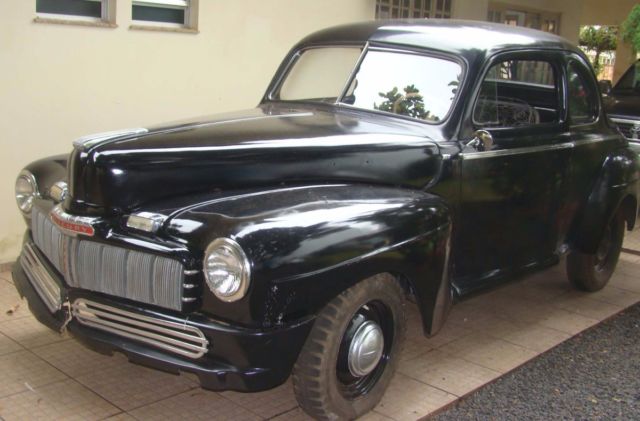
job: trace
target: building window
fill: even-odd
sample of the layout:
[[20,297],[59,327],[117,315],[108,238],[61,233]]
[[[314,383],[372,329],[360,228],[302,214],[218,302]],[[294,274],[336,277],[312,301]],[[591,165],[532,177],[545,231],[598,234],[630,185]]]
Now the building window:
[[35,21],[71,21],[101,23],[113,24],[115,20],[115,0],[36,0],[36,11],[38,16]]
[[451,18],[451,6],[452,0],[376,0],[376,19],[415,18]]
[[524,8],[517,6],[512,6],[501,3],[495,3],[491,2],[489,5],[487,20],[491,22],[495,22],[515,26],[521,26],[541,30],[555,34],[559,34],[560,13],[548,12]]
[[167,27],[178,27],[195,29],[197,27],[196,10],[196,0],[132,0],[132,18],[135,23],[146,25],[155,25]]

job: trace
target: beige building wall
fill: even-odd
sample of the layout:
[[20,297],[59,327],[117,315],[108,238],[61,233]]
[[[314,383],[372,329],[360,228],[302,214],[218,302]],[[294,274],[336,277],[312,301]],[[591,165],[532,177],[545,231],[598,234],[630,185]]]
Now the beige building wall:
[[117,29],[35,23],[35,0],[0,0],[0,11],[0,171],[0,263],[16,260],[24,229],[24,223],[14,203],[14,180],[21,168],[31,161],[45,156],[70,152],[72,140],[84,134],[129,127],[137,127],[164,121],[255,106],[284,55],[293,44],[310,32],[331,25],[374,18],[375,0],[332,0],[312,1],[290,0],[199,0],[199,34],[156,32],[129,29],[131,0],[117,0]]
[[[251,107],[256,105],[284,54],[300,38],[317,29],[341,23],[373,19],[376,0],[199,0],[199,34],[142,31],[131,29],[131,0],[117,0],[116,28],[110,28],[34,23],[36,0],[0,0],[0,116],[0,198],[5,201],[0,210],[0,263],[14,260],[19,251],[24,224],[13,200],[14,180],[21,168],[31,161],[45,156],[70,152],[72,140],[84,134],[129,127],[138,127],[169,120]],[[576,42],[580,24],[618,24],[636,2],[629,0],[507,0],[502,3],[527,9],[562,13],[560,35]],[[452,0],[453,18],[486,20],[489,0]],[[619,54],[631,61],[631,54]]]

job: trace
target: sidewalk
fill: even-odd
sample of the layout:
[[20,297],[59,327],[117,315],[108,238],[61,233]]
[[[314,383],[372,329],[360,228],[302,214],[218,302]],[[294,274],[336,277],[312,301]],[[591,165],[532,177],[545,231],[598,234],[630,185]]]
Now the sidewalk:
[[[432,339],[422,337],[418,312],[411,306],[407,339],[399,370],[381,403],[365,420],[412,420],[426,416],[508,372],[582,331],[640,301],[640,255],[626,252],[621,255],[618,268],[608,287],[593,295],[573,290],[566,279],[563,264],[487,294],[466,301],[455,306],[442,332]],[[270,391],[252,394],[229,392],[217,393],[201,390],[191,375],[176,376],[129,364],[123,356],[106,357],[88,350],[69,338],[55,334],[35,321],[13,287],[10,273],[0,273],[0,372],[4,374],[0,387],[0,417],[6,420],[66,418],[77,419],[229,419],[240,420],[278,419],[290,421],[309,418],[297,407],[290,382]],[[640,230],[636,230],[624,240],[626,249],[640,251]]]

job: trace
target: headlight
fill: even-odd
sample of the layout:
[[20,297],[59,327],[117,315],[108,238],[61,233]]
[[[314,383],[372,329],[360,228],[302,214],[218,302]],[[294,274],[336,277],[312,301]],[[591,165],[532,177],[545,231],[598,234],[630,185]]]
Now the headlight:
[[248,289],[250,277],[250,265],[248,260],[241,247],[233,240],[226,238],[218,238],[209,245],[205,253],[203,265],[203,270],[207,284],[213,293],[220,299],[227,302],[232,302],[241,299],[246,293]]
[[15,188],[15,195],[18,207],[23,213],[27,215],[30,213],[33,206],[34,199],[38,196],[38,190],[36,180],[32,173],[24,169],[19,175],[16,181]]

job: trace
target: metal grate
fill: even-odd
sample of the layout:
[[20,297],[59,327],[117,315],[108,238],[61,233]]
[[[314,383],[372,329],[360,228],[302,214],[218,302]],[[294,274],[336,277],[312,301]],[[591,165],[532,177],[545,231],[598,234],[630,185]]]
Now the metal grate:
[[181,310],[182,304],[184,275],[183,266],[179,261],[164,257],[71,237],[64,234],[52,223],[47,214],[34,207],[32,219],[32,233],[34,242],[55,268],[61,273],[69,286],[125,298],[176,310]]
[[640,128],[640,120],[637,121],[631,120],[620,119],[612,118],[612,120],[616,125],[619,130],[624,137],[630,140],[638,141],[639,139],[640,131],[635,130],[635,126]]
[[23,252],[20,257],[20,263],[31,283],[38,294],[52,313],[60,310],[62,302],[60,288],[43,266],[37,253],[35,252],[34,247],[31,243],[26,243],[23,248]]
[[184,322],[174,322],[146,316],[83,299],[77,299],[72,306],[72,314],[81,324],[142,342],[154,347],[194,359],[199,358],[207,352],[209,343],[202,332],[198,328],[188,325]]

